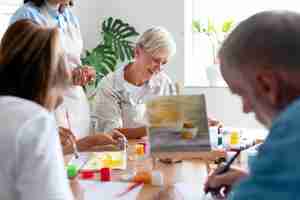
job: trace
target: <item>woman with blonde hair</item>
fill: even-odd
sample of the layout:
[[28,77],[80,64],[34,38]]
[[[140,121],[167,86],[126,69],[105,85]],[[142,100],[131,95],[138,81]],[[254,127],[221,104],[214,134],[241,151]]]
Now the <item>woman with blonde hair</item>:
[[164,27],[154,27],[145,31],[138,40],[134,52],[134,61],[128,64],[104,78],[100,84],[101,87],[97,94],[96,101],[96,111],[95,115],[98,117],[99,127],[99,131],[111,132],[114,128],[119,130],[129,138],[138,138],[146,135],[144,115],[145,109],[145,101],[159,95],[172,95],[177,93],[170,79],[163,70],[163,67],[176,52],[176,44],[171,34]]
[[39,26],[29,20],[21,20],[10,26],[2,38],[0,48],[0,119],[1,123],[0,132],[0,156],[2,160],[0,164],[0,199],[8,199],[12,200],[16,199],[37,200],[43,199],[54,200],[68,200],[74,199],[69,186],[70,184],[75,198],[79,199],[83,196],[76,180],[69,182],[66,176],[61,146],[58,135],[58,131],[56,123],[52,113],[55,109],[62,101],[64,91],[71,83],[71,78],[70,73],[65,64],[64,52],[60,46],[58,29],[54,28],[47,28]]

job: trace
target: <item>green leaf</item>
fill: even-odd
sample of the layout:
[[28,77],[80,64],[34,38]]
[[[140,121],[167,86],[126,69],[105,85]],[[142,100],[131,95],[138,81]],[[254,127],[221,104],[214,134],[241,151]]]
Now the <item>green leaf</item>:
[[214,24],[212,20],[210,19],[208,19],[208,22],[207,31],[209,34],[217,32],[216,31],[216,29]]
[[119,54],[120,57],[119,57],[122,62],[126,61],[125,60],[125,56],[123,51],[122,48],[124,48],[124,44],[123,46],[122,42],[118,42],[120,43],[117,43],[117,46]]
[[234,20],[233,19],[229,19],[225,21],[224,20],[222,27],[222,32],[226,33],[230,31],[233,26],[234,22]]
[[94,85],[97,85],[103,76],[112,71],[114,71],[119,61],[130,61],[133,57],[134,42],[132,42],[135,37],[139,35],[135,28],[120,19],[114,19],[112,16],[102,22],[101,27],[100,34],[101,32],[99,43],[94,49],[86,51],[85,55],[82,59],[82,63],[93,66],[97,73],[96,79]]
[[199,21],[193,20],[192,23],[192,27],[195,32],[197,32],[201,33],[202,31],[201,32],[202,29]]
[[131,60],[133,57],[133,56],[130,49],[132,48],[129,46],[124,49],[125,51],[126,56],[127,60]]

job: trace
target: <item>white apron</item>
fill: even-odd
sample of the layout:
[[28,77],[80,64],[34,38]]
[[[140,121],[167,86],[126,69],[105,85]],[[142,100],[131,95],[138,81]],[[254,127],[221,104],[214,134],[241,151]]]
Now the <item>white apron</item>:
[[[68,128],[68,123],[66,117],[66,111],[68,111],[70,121],[71,129],[77,138],[82,138],[89,135],[90,115],[89,103],[87,98],[81,86],[73,86],[67,90],[65,94],[63,103],[59,106],[55,112],[55,114],[58,126],[62,126]],[[83,42],[81,34],[79,28],[75,27],[75,25],[71,23],[66,23],[64,29],[60,28],[61,45],[65,52],[67,60],[68,67],[72,69],[76,67],[81,65],[80,55],[82,51],[83,46]],[[50,16],[46,7],[46,6],[41,9],[42,14],[48,19],[48,26],[57,26],[55,20]]]

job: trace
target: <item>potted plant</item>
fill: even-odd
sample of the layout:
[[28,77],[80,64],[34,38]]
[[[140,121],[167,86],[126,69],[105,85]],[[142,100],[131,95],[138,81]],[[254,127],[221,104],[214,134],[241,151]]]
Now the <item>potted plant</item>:
[[224,40],[228,34],[232,29],[234,24],[234,20],[232,19],[227,19],[220,23],[220,26],[209,18],[205,21],[195,20],[193,20],[192,25],[193,31],[197,33],[199,33],[207,37],[211,46],[211,56],[212,54],[211,62],[212,64],[206,68],[207,77],[210,86],[222,86],[226,85],[221,75],[219,68],[219,64],[218,60],[217,55],[218,50]]
[[82,59],[82,64],[90,65],[94,67],[96,71],[96,78],[94,82],[84,88],[90,100],[95,96],[100,80],[104,77],[109,73],[115,70],[118,63],[121,62],[129,61],[133,58],[134,54],[134,44],[133,39],[139,34],[134,27],[125,22],[120,19],[115,19],[111,17],[103,21],[101,26],[100,35],[100,40],[98,45],[94,48],[86,51],[85,55]]

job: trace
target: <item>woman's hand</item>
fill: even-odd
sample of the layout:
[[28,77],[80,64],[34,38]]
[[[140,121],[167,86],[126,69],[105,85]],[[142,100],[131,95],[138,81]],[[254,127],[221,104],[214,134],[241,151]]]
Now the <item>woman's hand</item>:
[[219,175],[214,174],[214,172],[213,172],[208,176],[206,181],[204,185],[204,192],[206,193],[210,192],[210,189],[213,188],[219,188],[223,186],[226,186],[228,190],[224,191],[224,195],[217,195],[216,198],[219,199],[226,199],[233,185],[238,182],[242,179],[248,176],[248,172],[246,170],[239,168],[229,168],[231,169],[227,172],[223,174]]
[[91,81],[95,79],[96,75],[96,72],[94,68],[90,66],[84,65],[85,66],[74,68],[72,71],[73,86],[74,85],[78,85],[83,86],[87,84]]
[[123,139],[127,140],[125,135],[118,130],[119,129],[115,129],[112,131],[112,135],[113,139],[120,141],[121,140],[125,140]]
[[223,125],[220,121],[214,118],[208,117],[208,125],[209,127],[214,126],[222,127]]
[[[113,131],[113,133],[112,134],[102,133],[98,133],[94,135],[90,135],[80,139],[76,142],[78,149],[80,152],[95,151],[103,149],[107,149],[106,146],[107,145],[119,145],[121,140],[119,139],[122,137],[124,137],[121,133]],[[64,146],[63,147],[63,151],[65,155],[73,152],[72,144],[70,143],[69,143]],[[111,149],[111,148],[112,147],[108,148]]]
[[118,144],[118,140],[116,136],[111,134],[103,133],[98,133],[100,134],[93,135],[91,139],[93,140],[92,143],[93,146],[104,145],[108,145],[112,144],[114,145]]
[[66,146],[71,145],[72,145],[72,142],[76,142],[76,139],[74,135],[71,131],[72,130],[67,129],[63,127],[59,127],[59,131],[60,141],[63,148]]

